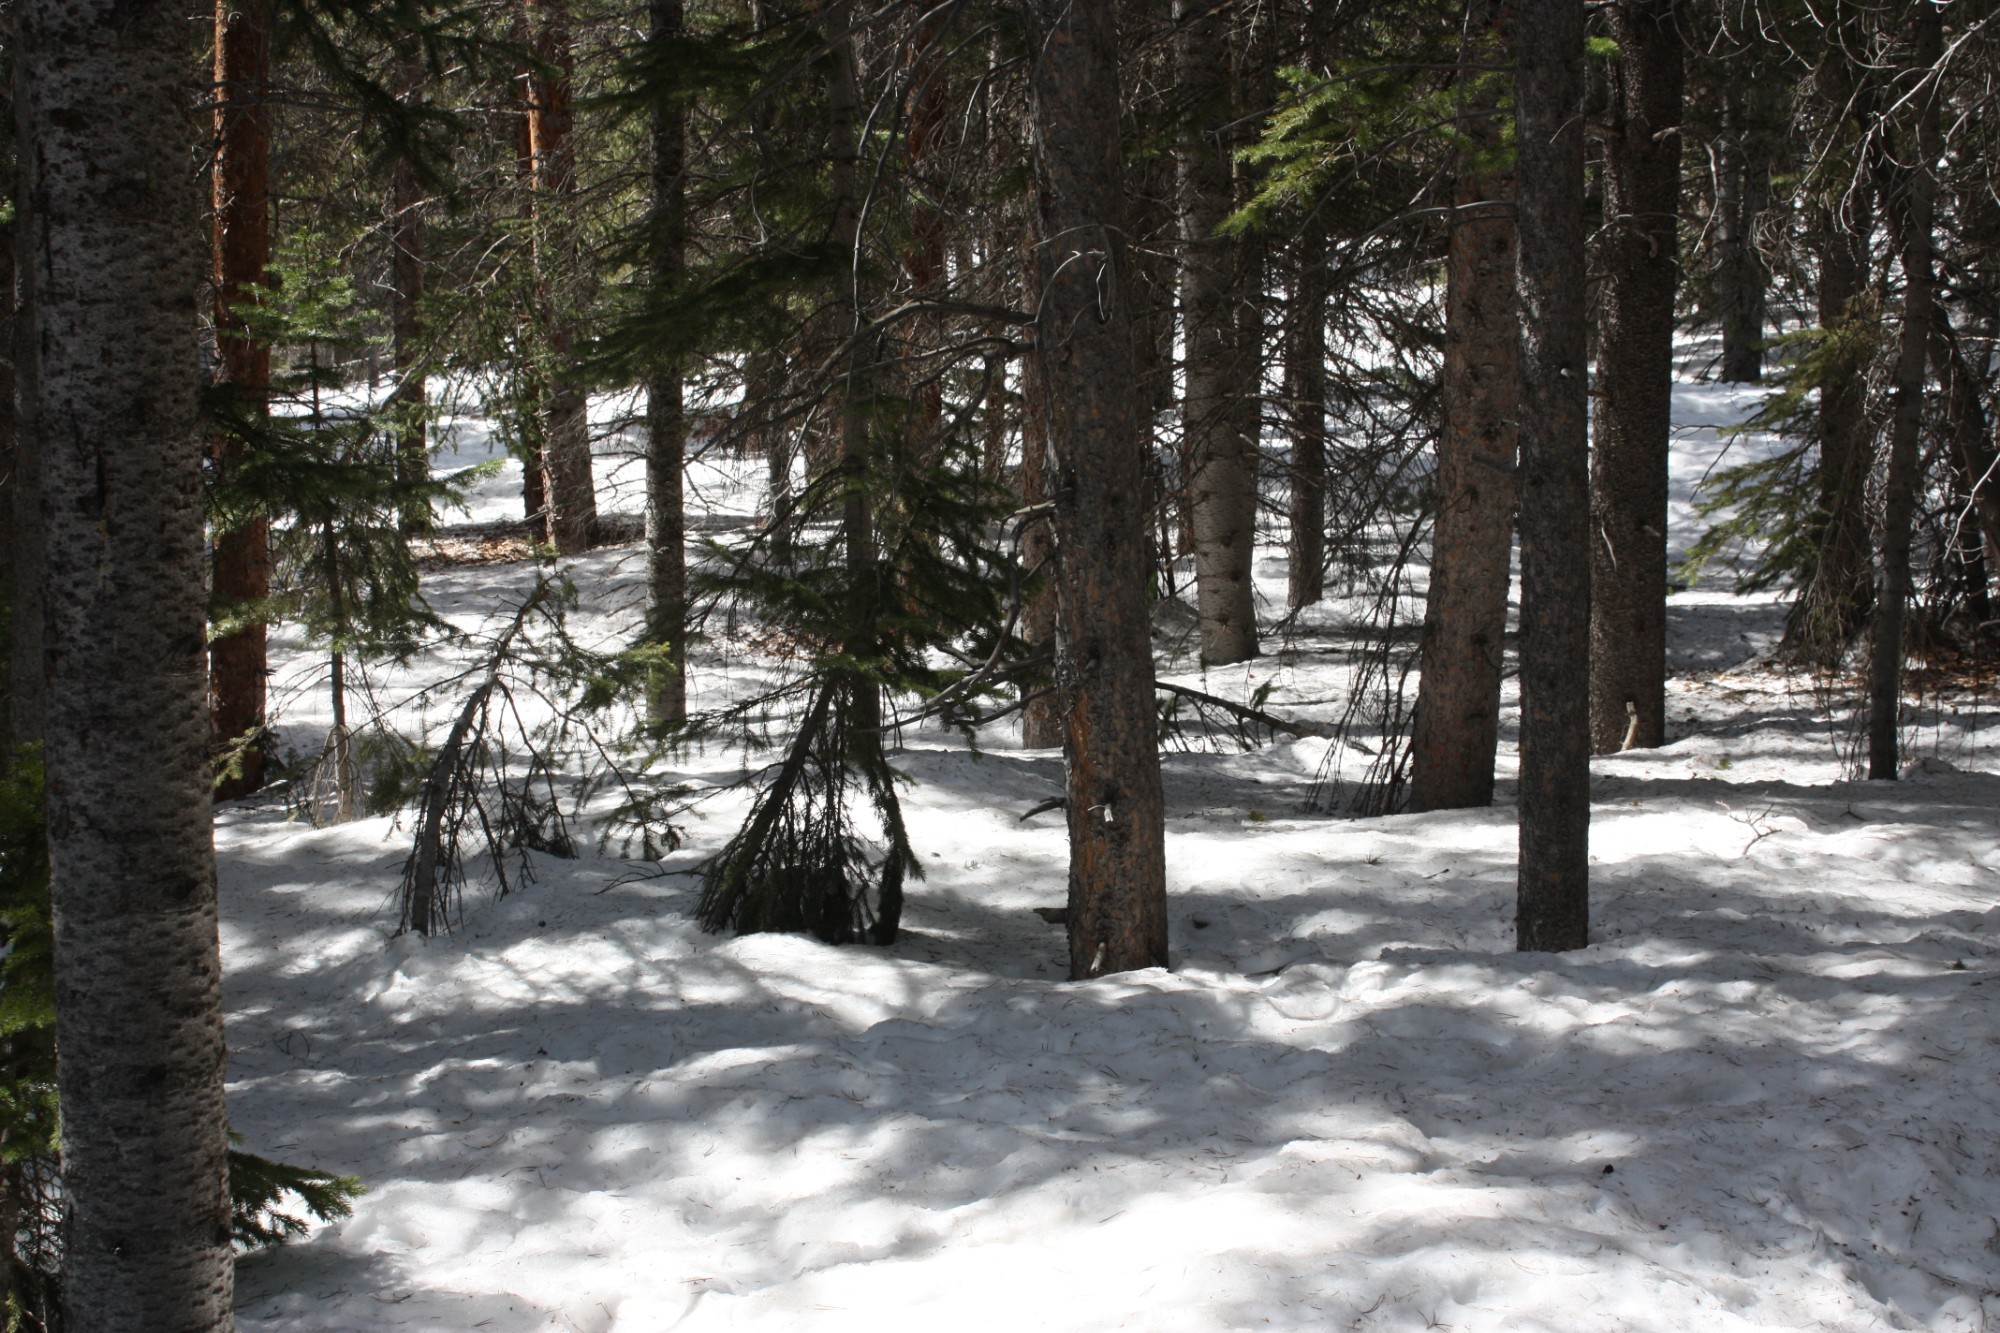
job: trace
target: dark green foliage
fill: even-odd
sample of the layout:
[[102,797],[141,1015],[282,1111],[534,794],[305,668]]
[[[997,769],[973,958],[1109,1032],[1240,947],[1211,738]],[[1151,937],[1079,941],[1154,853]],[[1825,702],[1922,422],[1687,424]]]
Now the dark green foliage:
[[[308,1233],[313,1218],[325,1223],[350,1216],[353,1199],[366,1191],[359,1178],[284,1164],[233,1148],[228,1152],[232,1239],[246,1251],[277,1245]],[[231,1133],[232,1142],[241,1142],[241,1136]]]
[[1748,557],[1733,583],[1737,592],[1756,592],[1778,587],[1805,590],[1813,586],[1832,522],[1819,465],[1818,394],[1823,385],[1864,376],[1882,346],[1882,327],[1872,319],[1854,319],[1834,329],[1811,328],[1779,340],[1779,369],[1770,381],[1774,390],[1754,416],[1726,433],[1732,438],[1767,433],[1791,442],[1776,454],[1721,469],[1704,482],[1697,513],[1712,521],[1682,560],[1681,575],[1692,583],[1710,563],[1733,553]]

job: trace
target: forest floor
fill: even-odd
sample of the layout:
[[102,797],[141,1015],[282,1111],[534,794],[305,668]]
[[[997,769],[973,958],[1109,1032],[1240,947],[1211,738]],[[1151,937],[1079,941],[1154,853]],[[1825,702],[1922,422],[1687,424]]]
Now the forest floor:
[[[381,818],[315,831],[271,800],[222,807],[218,819],[232,1119],[253,1150],[360,1176],[369,1187],[350,1220],[239,1265],[240,1327],[277,1330],[1054,1329],[1984,1329],[2000,1310],[2000,710],[1964,684],[1914,702],[1906,781],[1849,780],[1846,702],[1762,663],[1782,623],[1782,603],[1725,592],[1726,580],[1672,596],[1671,744],[1594,763],[1592,946],[1561,957],[1513,953],[1512,681],[1500,801],[1489,809],[1350,820],[1314,810],[1330,747],[1323,739],[1170,754],[1165,763],[1173,968],[1068,984],[1063,934],[1031,911],[1064,899],[1062,816],[1020,814],[1061,789],[1060,755],[922,729],[897,754],[911,835],[924,865],[895,946],[832,948],[798,936],[707,936],[692,923],[693,867],[737,827],[744,798],[724,796],[689,820],[686,847],[659,864],[534,856],[535,879],[501,900],[475,891],[456,935],[391,938],[407,829]],[[1211,692],[1328,722],[1340,715],[1353,603],[1332,600],[1251,665],[1202,676],[1163,639],[1167,669]],[[1753,395],[1690,383],[1677,393],[1676,545],[1693,536],[1688,495]],[[507,612],[533,576],[506,559],[448,561],[426,578],[437,609],[470,628]],[[612,639],[634,623],[641,563],[629,546],[575,561],[579,632]],[[698,705],[746,688],[764,667],[718,632],[690,673]],[[317,663],[294,645],[282,662],[293,744],[318,745]],[[695,506],[715,528],[755,507],[748,477],[720,464]],[[636,468],[606,453],[608,507],[636,507]],[[506,516],[505,470],[478,490],[474,519]],[[1283,557],[1260,557],[1259,584],[1282,608]],[[688,775],[724,783],[743,757],[715,754]],[[383,696],[450,662],[378,679]],[[462,457],[489,447],[466,422]]]

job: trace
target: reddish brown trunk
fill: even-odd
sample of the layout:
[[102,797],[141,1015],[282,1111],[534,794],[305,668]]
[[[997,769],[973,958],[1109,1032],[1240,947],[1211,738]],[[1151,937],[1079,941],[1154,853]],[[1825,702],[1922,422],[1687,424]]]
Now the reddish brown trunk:
[[[213,171],[215,318],[219,383],[232,389],[247,410],[261,412],[266,406],[270,377],[269,346],[250,338],[238,306],[257,299],[269,262],[269,15],[261,0],[218,0],[215,19],[216,155]],[[233,773],[224,768],[216,788],[220,800],[245,795],[263,785],[264,757],[258,734],[265,723],[267,658],[265,627],[257,622],[213,641],[210,648],[210,706],[213,737],[221,751],[241,751]],[[261,518],[216,536],[212,564],[212,599],[224,614],[259,602],[269,595],[270,573],[268,522]],[[219,436],[213,447],[219,469],[229,469],[241,445],[233,439]]]
[[587,550],[594,538],[596,514],[585,391],[575,378],[572,286],[578,279],[579,260],[574,243],[575,170],[572,137],[571,81],[574,59],[566,0],[527,0],[537,63],[527,81],[528,104],[526,120],[534,210],[535,263],[548,326],[546,334],[547,378],[541,409],[543,493],[549,542],[563,555]]
[[[1433,553],[1426,607],[1419,696],[1412,741],[1411,808],[1417,811],[1485,806],[1492,800],[1514,519],[1518,402],[1515,282],[1516,232],[1511,210],[1514,178],[1491,163],[1504,144],[1497,89],[1475,82],[1461,106],[1458,130],[1467,147],[1458,178],[1448,247],[1443,431],[1439,442]],[[1469,65],[1505,63],[1513,5],[1486,0],[1468,12],[1465,50]]]

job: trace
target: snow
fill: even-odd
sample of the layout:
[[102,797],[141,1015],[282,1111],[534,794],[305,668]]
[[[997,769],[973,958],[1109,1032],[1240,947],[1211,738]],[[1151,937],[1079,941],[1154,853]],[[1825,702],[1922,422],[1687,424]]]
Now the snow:
[[[370,1187],[349,1221],[239,1265],[243,1330],[1017,1329],[1978,1329],[2000,1312],[2000,852],[1995,720],[1977,698],[1926,699],[1905,783],[1849,781],[1839,748],[1846,708],[1756,660],[1782,626],[1783,606],[1707,583],[1672,598],[1674,743],[1595,763],[1592,947],[1562,956],[1512,953],[1512,784],[1494,809],[1350,820],[1310,812],[1326,741],[1282,741],[1250,753],[1175,753],[1165,760],[1173,969],[1066,983],[1063,935],[1030,911],[1063,900],[1061,816],[1017,816],[1061,787],[1059,755],[914,732],[898,758],[911,834],[925,864],[896,946],[831,948],[801,937],[719,938],[693,927],[691,866],[741,819],[741,799],[718,801],[664,865],[535,857],[536,880],[502,901],[476,896],[461,934],[432,942],[388,937],[405,833],[383,819],[315,831],[254,803],[225,807],[218,819],[233,1121],[253,1149],[361,1176]],[[1273,681],[1270,708],[1330,718],[1345,677],[1311,629],[1292,648],[1204,684],[1237,697]],[[1677,391],[1676,546],[1691,539],[1689,493],[1755,395],[1688,383]],[[634,614],[636,560],[614,550],[578,562],[583,628],[609,638]],[[526,575],[496,565],[443,571],[429,585],[440,609],[467,626],[500,611]],[[717,461],[710,510],[753,511],[756,465]],[[713,693],[754,667],[711,647],[694,680]],[[505,477],[476,492],[475,517],[504,517]],[[302,741],[325,723],[302,693],[291,724]],[[1279,596],[1284,564],[1273,551],[1257,570]]]

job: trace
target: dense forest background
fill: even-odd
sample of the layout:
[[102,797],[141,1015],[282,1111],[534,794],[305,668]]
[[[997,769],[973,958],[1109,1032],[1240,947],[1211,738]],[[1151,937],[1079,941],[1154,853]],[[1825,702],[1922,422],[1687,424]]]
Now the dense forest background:
[[1981,0],[1819,5],[1782,0],[1108,1],[221,0],[213,14],[150,1],[16,0],[0,9],[10,108],[0,415],[5,755],[0,774],[0,1230],[12,1327],[228,1327],[233,1250],[300,1235],[356,1206],[349,1170],[288,1166],[229,1146],[213,810],[394,832],[392,945],[477,951],[482,915],[563,863],[610,857],[690,885],[670,910],[720,935],[801,934],[833,946],[928,948],[904,916],[937,848],[930,743],[1062,755],[1042,788],[958,778],[966,811],[1061,819],[1066,855],[1039,896],[1073,982],[1174,966],[1198,919],[1171,905],[1172,756],[1313,752],[1284,814],[1372,821],[1512,803],[1508,942],[1530,956],[1586,951],[1608,938],[1592,911],[1592,758],[1671,750],[1692,587],[1775,605],[1757,662],[1804,701],[1818,755],[1776,783],[1922,780],[1924,742],[1990,686],[2000,620],[2000,234],[1993,8]]

